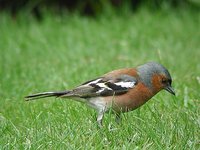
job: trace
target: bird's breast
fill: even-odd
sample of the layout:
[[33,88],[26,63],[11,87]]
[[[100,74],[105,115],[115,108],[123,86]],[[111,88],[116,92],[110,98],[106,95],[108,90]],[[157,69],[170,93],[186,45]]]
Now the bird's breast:
[[130,111],[135,109],[139,107],[145,103],[152,97],[155,95],[142,83],[138,83],[137,86],[130,90],[125,94],[116,96],[110,96],[105,98],[106,103],[111,106],[114,111],[119,112],[119,111],[124,112]]

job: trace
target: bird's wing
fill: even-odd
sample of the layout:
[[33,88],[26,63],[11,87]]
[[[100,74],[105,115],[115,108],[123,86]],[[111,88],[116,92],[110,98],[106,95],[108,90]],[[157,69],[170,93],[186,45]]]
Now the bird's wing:
[[101,96],[106,96],[121,95],[127,93],[130,89],[134,88],[137,83],[137,79],[133,77],[128,75],[123,74],[116,77],[112,78],[106,77],[102,77],[89,81],[88,81],[82,84],[76,88],[72,90],[71,91],[71,92],[67,94],[62,96],[63,97],[76,97],[87,98]]

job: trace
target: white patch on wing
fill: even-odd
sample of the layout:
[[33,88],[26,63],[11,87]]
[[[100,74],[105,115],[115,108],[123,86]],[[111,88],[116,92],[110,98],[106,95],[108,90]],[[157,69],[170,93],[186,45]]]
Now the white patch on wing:
[[130,88],[134,87],[136,82],[124,82],[123,81],[115,83],[115,85],[122,86],[120,87]]
[[96,85],[100,86],[99,87],[107,89],[112,90],[112,89],[108,87],[108,86],[103,83],[97,83]]
[[101,78],[96,80],[95,80],[88,83],[85,85],[95,84],[101,80]]
[[95,93],[100,93],[104,91],[106,89],[104,88],[103,88],[99,90]]

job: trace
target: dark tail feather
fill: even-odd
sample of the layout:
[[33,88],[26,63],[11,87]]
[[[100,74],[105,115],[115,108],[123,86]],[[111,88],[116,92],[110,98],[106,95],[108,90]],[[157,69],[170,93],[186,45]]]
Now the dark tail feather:
[[25,98],[26,101],[40,99],[40,98],[53,97],[60,97],[69,93],[71,92],[69,91],[62,91],[60,92],[47,92],[39,93],[27,96]]

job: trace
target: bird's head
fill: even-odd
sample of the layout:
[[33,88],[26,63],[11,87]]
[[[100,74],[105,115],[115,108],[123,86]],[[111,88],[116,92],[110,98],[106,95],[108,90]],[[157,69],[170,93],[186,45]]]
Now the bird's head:
[[158,92],[163,89],[164,89],[170,93],[174,95],[175,95],[175,92],[171,85],[172,84],[172,80],[171,76],[169,72],[165,67],[158,63],[152,62],[148,62],[150,63],[147,63],[138,67],[137,70],[141,81],[147,86],[151,89],[152,89],[152,91],[157,93]]

